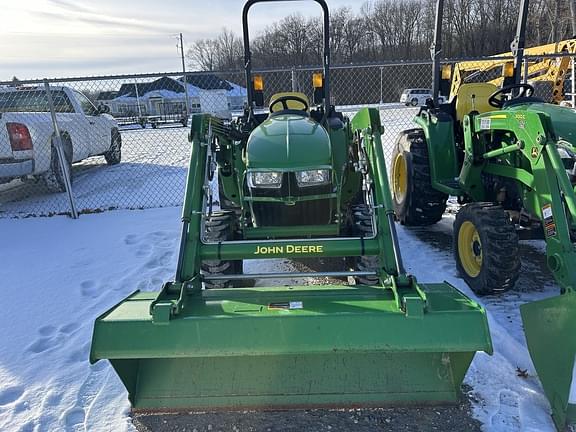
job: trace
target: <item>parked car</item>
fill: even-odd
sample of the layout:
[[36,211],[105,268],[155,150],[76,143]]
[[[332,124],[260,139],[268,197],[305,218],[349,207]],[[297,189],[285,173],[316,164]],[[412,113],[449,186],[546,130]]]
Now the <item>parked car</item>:
[[[54,132],[47,95],[43,87],[0,88],[0,183],[6,183],[16,178],[27,179],[38,179],[44,182],[49,189],[55,192],[65,191],[64,180],[55,149]],[[121,162],[121,139],[117,123],[112,116],[108,114],[109,108],[103,105],[97,108],[85,95],[68,87],[52,87],[51,92],[55,107],[56,115],[62,137],[63,149],[68,166],[92,156],[103,155],[109,165]]]
[[[402,93],[400,97],[400,102],[405,104],[407,106],[421,106],[425,105],[427,99],[432,98],[432,90],[423,88],[416,88],[414,89],[405,89]],[[442,96],[439,96],[440,103],[444,103],[446,99]]]

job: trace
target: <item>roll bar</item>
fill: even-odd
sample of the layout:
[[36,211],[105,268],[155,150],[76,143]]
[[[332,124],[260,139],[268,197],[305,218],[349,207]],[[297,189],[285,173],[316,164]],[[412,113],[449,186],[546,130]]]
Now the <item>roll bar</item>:
[[[246,80],[248,103],[251,111],[253,108],[254,95],[251,80],[251,53],[249,44],[248,13],[249,9],[256,3],[265,2],[298,1],[300,0],[248,0],[243,7],[242,19],[243,31],[244,57],[244,64]],[[329,11],[325,0],[312,0],[319,4],[322,8],[323,12],[323,64],[324,86],[324,91],[325,113],[329,113],[330,109],[330,83],[329,76],[330,56],[329,33]]]

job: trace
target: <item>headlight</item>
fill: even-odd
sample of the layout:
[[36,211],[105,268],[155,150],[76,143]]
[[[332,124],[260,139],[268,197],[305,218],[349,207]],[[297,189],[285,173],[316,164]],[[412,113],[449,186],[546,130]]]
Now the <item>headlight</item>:
[[280,188],[282,184],[282,172],[274,172],[252,172],[248,173],[248,183],[249,187],[262,188]]
[[295,173],[298,186],[302,187],[322,185],[330,183],[330,170],[324,169],[320,169],[318,170],[298,171]]

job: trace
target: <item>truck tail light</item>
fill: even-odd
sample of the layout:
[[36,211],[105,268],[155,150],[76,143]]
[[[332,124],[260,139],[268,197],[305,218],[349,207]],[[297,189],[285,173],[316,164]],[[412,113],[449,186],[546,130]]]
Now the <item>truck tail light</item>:
[[33,150],[32,140],[29,131],[26,125],[20,123],[16,123],[8,122],[6,125],[11,146],[13,151]]

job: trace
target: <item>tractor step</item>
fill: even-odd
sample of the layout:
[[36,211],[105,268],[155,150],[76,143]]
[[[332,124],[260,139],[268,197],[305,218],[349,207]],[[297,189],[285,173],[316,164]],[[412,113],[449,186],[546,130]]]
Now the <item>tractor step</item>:
[[378,406],[456,402],[463,377],[476,351],[492,352],[491,342],[484,310],[451,286],[445,283],[419,285],[427,300],[423,313],[411,315],[402,311],[391,289],[372,286],[304,286],[265,288],[213,289],[189,295],[181,312],[167,321],[153,322],[151,309],[159,294],[151,292],[137,292],[98,318],[95,324],[90,361],[108,359],[127,388],[134,409],[147,411],[186,410],[255,409],[340,406]]

